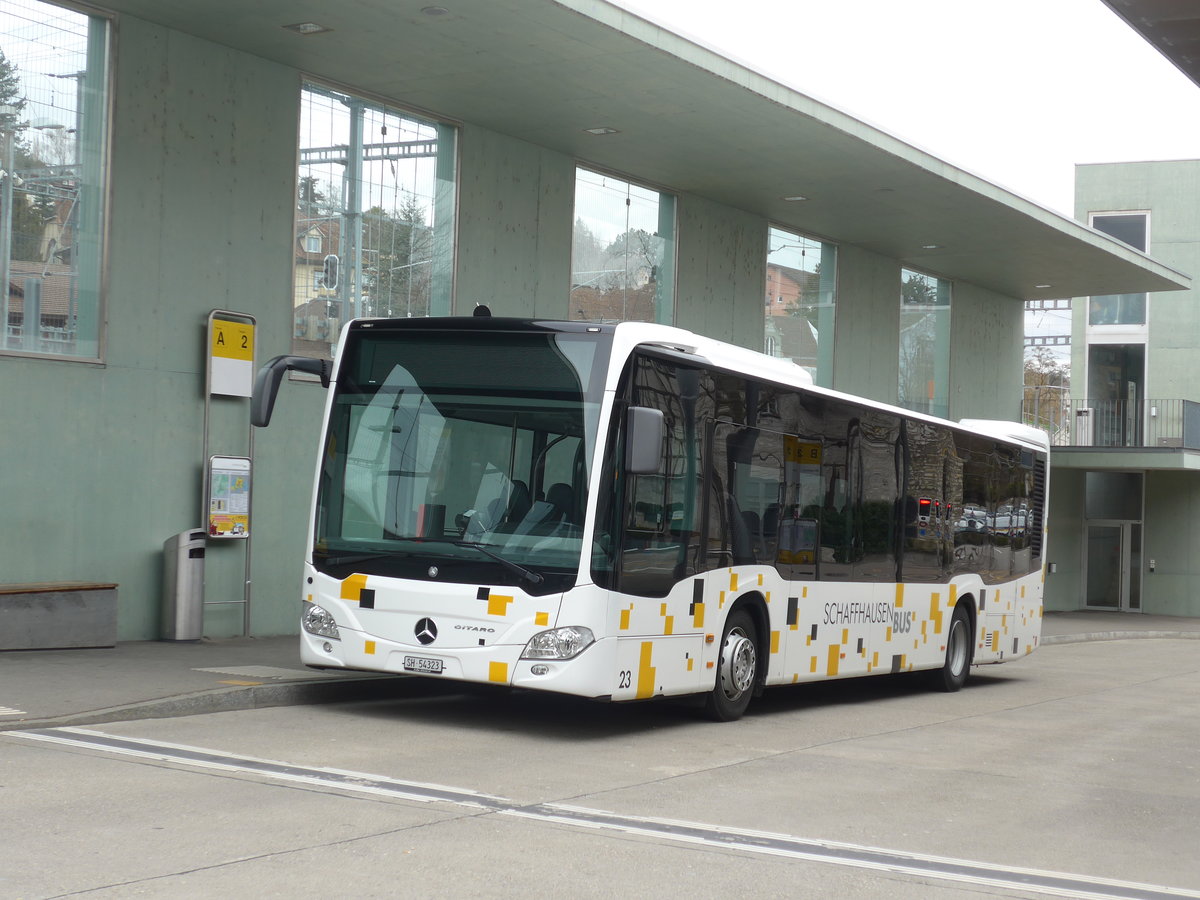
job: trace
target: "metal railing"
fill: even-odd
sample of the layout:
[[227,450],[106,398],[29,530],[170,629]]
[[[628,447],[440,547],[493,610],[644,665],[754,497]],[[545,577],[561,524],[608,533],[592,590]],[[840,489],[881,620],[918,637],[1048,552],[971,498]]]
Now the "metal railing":
[[1200,402],[1181,399],[1151,399],[1135,401],[1086,399],[1072,400],[1064,394],[1052,394],[1025,400],[1023,407],[1023,421],[1048,432],[1052,446],[1075,447],[1112,447],[1145,448],[1170,447],[1200,449]]

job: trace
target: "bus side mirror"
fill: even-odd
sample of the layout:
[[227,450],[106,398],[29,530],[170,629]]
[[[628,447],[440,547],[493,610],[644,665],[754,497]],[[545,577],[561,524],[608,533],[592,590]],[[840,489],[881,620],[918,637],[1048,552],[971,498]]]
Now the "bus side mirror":
[[658,474],[662,468],[663,442],[665,431],[665,420],[661,410],[644,407],[630,407],[627,412],[625,468],[628,473],[634,475],[645,475]]
[[281,355],[271,359],[260,369],[256,376],[251,399],[251,424],[257,427],[265,427],[269,425],[275,401],[283,375],[288,370],[297,371],[319,376],[323,387],[329,387],[332,369],[332,361],[323,359]]

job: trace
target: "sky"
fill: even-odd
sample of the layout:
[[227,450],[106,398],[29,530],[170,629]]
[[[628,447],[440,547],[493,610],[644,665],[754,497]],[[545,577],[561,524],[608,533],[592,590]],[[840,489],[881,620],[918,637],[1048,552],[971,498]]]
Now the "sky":
[[1200,89],[1099,0],[691,0],[615,0],[618,4],[949,162],[1062,214],[1072,216],[1074,167],[1077,163],[1200,158]]

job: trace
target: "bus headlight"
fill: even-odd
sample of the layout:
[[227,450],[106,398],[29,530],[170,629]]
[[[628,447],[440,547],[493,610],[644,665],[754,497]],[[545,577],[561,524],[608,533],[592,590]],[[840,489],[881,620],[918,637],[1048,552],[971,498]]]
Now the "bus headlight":
[[595,640],[593,632],[588,628],[581,626],[568,626],[541,632],[533,636],[522,653],[523,659],[571,659],[583,652]]
[[314,604],[309,604],[302,615],[302,625],[304,630],[312,634],[335,639],[340,639],[340,633],[333,617],[326,609]]

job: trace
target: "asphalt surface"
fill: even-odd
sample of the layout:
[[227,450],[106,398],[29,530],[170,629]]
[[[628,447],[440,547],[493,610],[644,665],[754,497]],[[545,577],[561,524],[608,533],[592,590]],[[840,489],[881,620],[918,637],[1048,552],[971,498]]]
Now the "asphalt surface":
[[[322,672],[305,668],[299,660],[297,636],[182,642],[124,642],[113,648],[0,652],[0,731],[45,726],[85,725],[107,722],[194,715],[223,711],[392,697],[400,688],[401,677]],[[1045,614],[1043,626],[1043,646],[1086,641],[1200,637],[1200,619],[1086,611]]]

